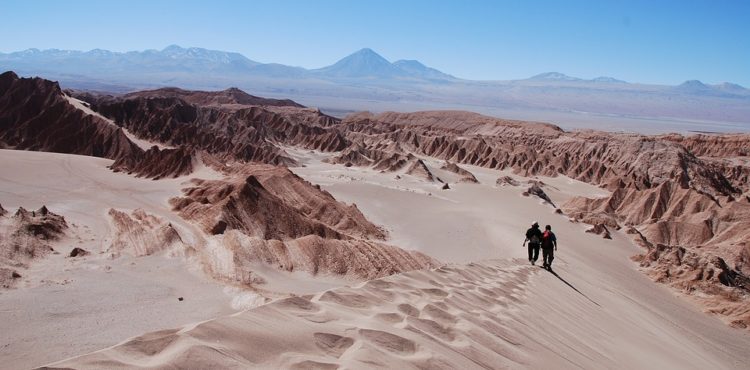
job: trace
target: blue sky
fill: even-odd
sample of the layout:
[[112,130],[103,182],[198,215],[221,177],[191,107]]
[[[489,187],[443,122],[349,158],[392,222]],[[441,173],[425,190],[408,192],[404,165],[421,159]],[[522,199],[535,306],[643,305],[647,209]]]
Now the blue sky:
[[478,79],[517,79],[552,70],[586,78],[604,75],[635,82],[677,84],[689,79],[698,79],[708,83],[728,81],[750,87],[750,1],[657,1],[438,1],[379,0],[367,1],[137,1],[3,1],[0,5],[4,14],[0,29],[0,52],[18,51],[33,47],[84,50],[99,48],[120,51],[159,49],[171,44],[239,52],[251,59],[314,68],[325,66],[363,47],[370,47],[391,61],[399,59],[417,59],[428,65],[463,78]]

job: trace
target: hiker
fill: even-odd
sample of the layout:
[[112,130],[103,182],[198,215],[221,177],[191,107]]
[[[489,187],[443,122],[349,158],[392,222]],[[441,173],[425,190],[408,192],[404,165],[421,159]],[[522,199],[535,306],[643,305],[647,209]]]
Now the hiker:
[[555,234],[552,231],[550,225],[546,225],[545,230],[542,236],[541,243],[542,252],[543,258],[543,267],[550,271],[551,271],[551,264],[554,258],[554,250],[557,250],[557,242]]
[[527,230],[526,235],[523,245],[525,246],[528,240],[528,252],[529,260],[533,266],[538,258],[542,235],[538,222],[534,222],[531,227]]

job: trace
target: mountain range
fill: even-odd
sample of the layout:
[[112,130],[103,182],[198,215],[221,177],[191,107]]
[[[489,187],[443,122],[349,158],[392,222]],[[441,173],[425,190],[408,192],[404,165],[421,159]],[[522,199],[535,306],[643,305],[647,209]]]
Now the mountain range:
[[6,54],[0,53],[0,69],[29,70],[90,75],[137,73],[178,73],[183,72],[217,74],[246,75],[293,78],[306,77],[329,78],[387,78],[442,79],[449,80],[457,78],[432,68],[428,67],[416,60],[401,60],[391,63],[371,49],[364,48],[340,60],[332,65],[317,69],[307,69],[275,63],[261,63],[250,59],[238,53],[219,51],[193,47],[185,49],[174,44],[161,50],[152,50],[124,52],[115,52],[99,49],[94,49],[86,52],[80,51],[52,49],[45,50],[33,49]]
[[361,49],[331,65],[315,69],[308,69],[276,63],[260,63],[238,53],[172,45],[160,50],[119,52],[97,49],[86,51],[30,49],[11,53],[0,53],[0,71],[12,70],[23,76],[37,76],[57,80],[66,88],[103,91],[121,93],[135,90],[171,86],[193,89],[218,90],[236,87],[267,96],[289,98],[335,112],[345,112],[365,109],[370,110],[465,109],[508,118],[562,120],[555,123],[578,122],[582,114],[606,117],[691,120],[719,122],[744,125],[750,124],[750,90],[729,82],[712,85],[693,80],[674,86],[631,83],[607,76],[585,79],[554,72],[542,73],[529,78],[505,81],[478,81],[463,79],[427,66],[416,60],[399,60],[391,62],[369,48]]

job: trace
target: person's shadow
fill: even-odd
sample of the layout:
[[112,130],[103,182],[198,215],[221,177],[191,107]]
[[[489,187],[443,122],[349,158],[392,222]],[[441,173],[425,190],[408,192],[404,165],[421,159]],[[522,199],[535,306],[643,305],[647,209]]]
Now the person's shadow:
[[594,301],[587,296],[581,292],[574,286],[564,279],[557,274],[554,270],[550,269],[549,272],[575,291],[580,294],[591,302],[600,307],[601,307],[598,303]]

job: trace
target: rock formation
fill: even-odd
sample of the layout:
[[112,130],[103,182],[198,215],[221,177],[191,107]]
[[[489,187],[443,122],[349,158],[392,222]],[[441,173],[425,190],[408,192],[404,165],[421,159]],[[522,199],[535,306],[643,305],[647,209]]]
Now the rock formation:
[[65,99],[58,83],[38,78],[19,78],[14,72],[6,72],[0,75],[0,143],[6,148],[77,154],[115,159],[141,150],[131,142],[121,130],[91,115],[87,115],[69,104]]
[[496,185],[499,186],[520,186],[520,182],[509,176],[501,176],[503,177],[499,177],[496,181]]
[[461,176],[458,182],[473,183],[478,183],[478,181],[474,175],[469,171],[462,168],[456,164],[448,161],[445,162],[441,169],[454,173]]
[[192,186],[184,189],[184,197],[173,198],[170,202],[181,217],[199,226],[212,237],[214,247],[232,255],[231,262],[220,264],[214,257],[203,259],[211,272],[219,277],[252,284],[254,278],[248,274],[254,264],[264,264],[287,271],[304,271],[313,274],[332,274],[345,275],[358,279],[372,278],[397,272],[437,265],[436,261],[418,252],[408,252],[376,241],[386,236],[382,230],[368,221],[354,205],[347,206],[338,202],[330,195],[281,167],[248,164],[231,170],[232,175],[223,180],[191,180]]
[[339,121],[316,110],[304,108],[295,103],[282,103],[274,100],[273,106],[257,105],[268,101],[258,98],[243,98],[241,91],[234,89],[228,98],[227,92],[193,92],[176,89],[162,89],[152,91],[133,93],[118,97],[106,96],[95,97],[85,96],[94,110],[143,139],[175,146],[185,146],[230,160],[252,161],[280,165],[291,165],[296,163],[277,144],[285,144],[326,151],[343,150],[349,144],[338,132],[329,127]]
[[176,159],[185,153],[185,149],[165,152],[156,148],[145,152],[128,138],[123,130],[99,117],[88,114],[70,104],[57,83],[39,78],[19,78],[13,71],[0,74],[0,147],[12,149],[29,150],[75,154],[107,158],[116,160],[116,169],[144,176],[157,178],[177,176],[189,172],[184,163],[191,160]]
[[600,223],[596,223],[590,228],[586,230],[587,233],[591,233],[595,234],[600,235],[605,239],[612,239],[611,235],[609,231],[605,225]]
[[113,229],[112,241],[108,249],[111,254],[117,256],[123,253],[127,253],[136,256],[144,256],[185,247],[179,234],[171,224],[158,217],[149,214],[141,209],[137,209],[129,213],[114,209],[110,209],[108,213]]
[[421,159],[415,159],[412,163],[407,169],[405,173],[420,179],[430,182],[443,182],[435,176]]
[[[231,88],[221,91],[197,91],[185,90],[177,88],[161,88],[159,89],[135,92],[123,95],[127,98],[134,97],[159,98],[176,98],[181,99],[191,104],[202,106],[231,107],[251,105],[263,106],[290,107],[304,108],[305,107],[289,99],[282,99],[284,100],[264,98],[251,95],[237,88]],[[94,100],[90,98],[90,102]]]
[[68,227],[64,217],[51,212],[44,206],[37,210],[30,211],[21,207],[12,215],[0,207],[0,286],[4,288],[10,288],[21,275],[18,270],[27,268],[34,259],[41,258],[54,250],[50,243],[62,239]]
[[551,205],[552,207],[556,207],[554,203],[544,191],[542,188],[543,183],[536,181],[530,181],[531,186],[522,194],[526,196],[532,195],[543,200],[547,204]]

